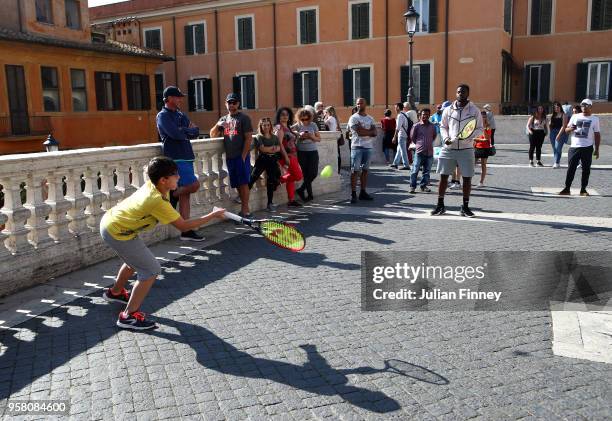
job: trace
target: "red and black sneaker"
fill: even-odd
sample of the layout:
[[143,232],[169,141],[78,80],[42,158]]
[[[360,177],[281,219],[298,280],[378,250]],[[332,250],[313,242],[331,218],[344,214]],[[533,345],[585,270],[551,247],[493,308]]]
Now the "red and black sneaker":
[[127,315],[123,312],[120,313],[118,319],[116,323],[117,326],[123,329],[140,330],[147,330],[156,328],[157,326],[155,322],[145,319],[145,314],[139,311],[136,311],[132,313]]
[[124,288],[122,290],[119,294],[115,294],[113,293],[111,288],[109,288],[103,293],[103,297],[106,301],[111,302],[117,302],[125,304],[127,304],[129,300],[130,296],[130,292]]

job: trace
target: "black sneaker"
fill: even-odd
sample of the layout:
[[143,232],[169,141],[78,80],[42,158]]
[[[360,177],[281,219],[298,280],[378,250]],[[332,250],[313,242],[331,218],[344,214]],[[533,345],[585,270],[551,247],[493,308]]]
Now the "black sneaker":
[[205,238],[199,235],[195,232],[195,231],[191,230],[186,232],[181,233],[180,239],[184,241],[189,241],[200,242],[205,240]]
[[411,187],[409,191],[410,194],[415,194],[416,192],[416,187]]
[[431,213],[432,216],[440,216],[444,214],[445,214],[446,210],[444,205],[438,205]]
[[359,200],[362,200],[371,201],[375,199],[365,191],[361,191],[359,195]]
[[431,189],[426,186],[422,186],[421,188],[421,192],[423,192],[430,193],[431,191]]
[[397,169],[398,167],[398,165],[392,164],[388,166],[391,168]]
[[119,294],[113,294],[111,288],[109,288],[103,293],[103,297],[106,301],[111,302],[117,302],[125,304],[127,304],[129,300],[130,294],[130,292],[124,288],[122,290]]
[[312,196],[307,196],[304,200],[305,204],[306,203],[314,200],[314,197]]
[[460,215],[464,217],[472,218],[475,217],[474,213],[472,212],[468,206],[462,206],[461,208]]
[[179,201],[178,197],[174,197],[173,192],[174,194],[174,190],[169,192],[169,199],[171,206],[175,209],[176,209],[179,202]]
[[299,190],[299,188],[296,192],[303,202],[306,202],[306,196],[303,190]]
[[132,313],[127,316],[124,315],[124,312],[121,312],[116,323],[117,326],[123,329],[140,330],[147,330],[156,328],[157,326],[155,322],[145,319],[145,314],[139,311],[135,311],[137,312]]
[[544,167],[544,165],[541,161],[537,161],[537,164],[535,164],[539,167]]
[[288,202],[287,206],[290,207],[302,207],[303,205],[297,201],[295,200],[291,200],[293,201]]
[[586,191],[588,190],[581,190],[580,192],[580,196],[590,196],[590,194]]
[[357,196],[355,192],[354,191],[351,195],[350,203],[353,204],[357,203]]
[[570,189],[566,188],[563,189],[563,190],[558,193],[558,195],[566,196],[570,196],[571,194],[571,193]]

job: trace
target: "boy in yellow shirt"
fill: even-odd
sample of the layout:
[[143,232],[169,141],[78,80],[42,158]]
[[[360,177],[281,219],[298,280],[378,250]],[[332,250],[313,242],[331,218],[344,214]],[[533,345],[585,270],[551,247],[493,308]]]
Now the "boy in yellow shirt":
[[[141,305],[157,277],[161,272],[161,267],[155,257],[138,235],[139,232],[153,229],[158,222],[162,224],[171,224],[182,232],[198,228],[215,218],[223,219],[225,209],[220,209],[205,216],[185,221],[169,202],[169,192],[177,188],[179,177],[176,162],[166,157],[155,157],[149,163],[147,169],[149,180],[134,193],[111,209],[104,216],[100,225],[100,234],[107,245],[113,249],[124,262],[119,271],[114,285],[103,293],[103,297],[108,301],[118,302],[127,304],[125,310],[119,314],[116,324],[123,329],[144,330],[155,328],[156,323],[145,319],[145,315],[139,311]],[[137,280],[131,293],[125,289],[128,279],[137,272]]]

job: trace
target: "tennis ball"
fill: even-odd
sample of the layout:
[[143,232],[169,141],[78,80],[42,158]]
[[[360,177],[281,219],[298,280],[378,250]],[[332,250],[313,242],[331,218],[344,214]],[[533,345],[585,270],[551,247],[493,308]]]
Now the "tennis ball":
[[331,177],[333,174],[333,169],[331,165],[326,165],[322,171],[320,172],[321,177],[326,178]]

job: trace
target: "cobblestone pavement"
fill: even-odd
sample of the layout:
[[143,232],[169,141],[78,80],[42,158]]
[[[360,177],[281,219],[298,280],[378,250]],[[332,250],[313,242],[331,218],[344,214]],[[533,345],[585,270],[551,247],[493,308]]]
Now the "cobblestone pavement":
[[[374,168],[371,182],[376,201],[349,206],[341,195],[285,217],[298,222],[308,238],[306,250],[298,255],[274,248],[255,236],[246,233],[165,264],[163,277],[154,287],[142,310],[155,316],[161,328],[148,334],[120,331],[113,325],[119,308],[94,295],[78,299],[0,334],[0,398],[6,400],[69,399],[71,419],[208,419],[390,419],[443,420],[566,419],[609,420],[612,415],[612,365],[555,356],[551,350],[551,312],[362,312],[360,308],[360,251],[365,250],[575,250],[612,250],[611,228],[523,219],[490,221],[396,217],[393,212],[422,214],[435,204],[435,194],[408,195],[405,174]],[[611,218],[610,169],[594,169],[591,184],[602,196],[586,198],[537,197],[530,194],[531,186],[561,187],[565,169],[500,167],[491,169],[487,188],[473,192],[473,210],[481,214],[510,213]],[[496,163],[523,164],[514,148],[499,146]],[[446,201],[451,210],[461,202],[459,193],[451,193]],[[612,148],[603,148],[599,164],[609,165]],[[403,365],[403,376],[388,368],[385,361]],[[323,209],[332,202],[340,203],[337,211]]]

